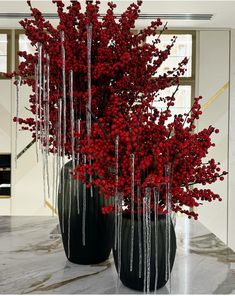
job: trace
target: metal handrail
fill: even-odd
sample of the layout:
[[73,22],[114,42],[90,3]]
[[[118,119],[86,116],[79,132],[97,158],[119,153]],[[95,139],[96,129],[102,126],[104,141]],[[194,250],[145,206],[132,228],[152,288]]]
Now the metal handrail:
[[36,141],[36,139],[34,139],[23,149],[22,150],[22,151],[17,154],[17,159],[18,159],[32,146]]

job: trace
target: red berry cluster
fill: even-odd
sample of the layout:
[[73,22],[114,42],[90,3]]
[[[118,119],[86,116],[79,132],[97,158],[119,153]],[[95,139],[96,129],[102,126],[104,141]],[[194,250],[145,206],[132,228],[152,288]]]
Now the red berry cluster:
[[[80,164],[73,173],[74,177],[87,182],[87,186],[95,185],[106,198],[113,196],[115,191],[115,138],[119,135],[119,167],[118,190],[124,193],[124,201],[127,211],[130,210],[131,190],[131,172],[130,155],[134,154],[135,184],[140,183],[143,197],[146,186],[160,188],[160,201],[157,211],[165,213],[166,195],[165,185],[168,180],[165,176],[164,169],[166,164],[172,164],[172,210],[197,218],[197,213],[187,209],[199,206],[204,201],[221,200],[218,195],[207,189],[199,189],[192,185],[199,184],[206,185],[222,179],[226,172],[221,173],[217,163],[213,159],[203,164],[203,160],[208,153],[208,149],[214,145],[211,141],[211,134],[219,132],[211,126],[197,133],[195,123],[201,114],[200,97],[196,98],[189,113],[175,116],[172,123],[166,124],[171,115],[170,107],[174,106],[175,94],[161,99],[166,103],[166,110],[161,110],[153,107],[152,103],[159,91],[179,84],[179,77],[185,73],[186,57],[173,69],[162,75],[158,74],[159,67],[169,56],[176,38],[163,50],[158,49],[163,24],[159,18],[135,34],[133,31],[140,12],[141,1],[131,4],[118,20],[113,12],[117,5],[110,1],[105,16],[101,19],[99,13],[100,1],[86,1],[86,9],[83,13],[79,1],[74,1],[65,9],[63,1],[51,1],[57,5],[59,25],[55,28],[46,20],[38,9],[32,7],[30,1],[28,1],[32,14],[32,19],[25,19],[20,22],[32,44],[37,48],[41,42],[43,55],[48,54],[50,58],[50,92],[49,111],[50,127],[49,131],[51,152],[55,152],[58,145],[56,134],[58,123],[58,102],[63,95],[62,82],[62,62],[60,34],[63,30],[65,38],[67,107],[66,118],[66,155],[71,156],[72,135],[79,141],[75,152],[85,155],[92,160],[89,164],[80,160]],[[35,138],[36,126],[35,118],[36,104],[34,70],[39,54],[31,55],[21,51],[20,55],[26,60],[20,64],[18,74],[23,77],[23,83],[32,87],[32,94],[29,100],[33,118],[18,119],[25,129],[29,129]],[[92,37],[91,62],[92,84],[91,90],[92,98],[92,131],[88,141],[86,127],[86,106],[88,101],[87,28],[92,23]],[[80,133],[76,130],[72,133],[69,93],[69,72],[73,70],[74,101],[75,120],[81,119]],[[146,37],[151,35],[157,36],[152,44],[145,43]],[[93,175],[92,182],[85,180],[86,173]],[[104,213],[112,211],[114,207],[103,208]],[[42,118],[38,118],[38,125]]]

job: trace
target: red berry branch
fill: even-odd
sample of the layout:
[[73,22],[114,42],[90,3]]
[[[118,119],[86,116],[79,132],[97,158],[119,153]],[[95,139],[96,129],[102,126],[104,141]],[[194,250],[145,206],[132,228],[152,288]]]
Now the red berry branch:
[[[161,40],[161,34],[166,28],[158,18],[147,27],[134,34],[135,23],[139,16],[142,1],[131,4],[118,20],[115,16],[114,10],[117,5],[110,1],[105,16],[100,19],[99,10],[100,1],[87,1],[85,12],[82,12],[80,3],[74,0],[66,9],[62,1],[51,1],[57,5],[59,25],[55,28],[46,20],[38,9],[32,7],[31,2],[28,2],[32,15],[32,19],[25,19],[20,22],[33,46],[42,45],[43,57],[47,54],[50,58],[49,143],[50,152],[59,153],[56,135],[58,123],[58,104],[63,95],[62,78],[61,31],[64,31],[64,44],[66,59],[66,135],[62,129],[62,138],[66,136],[65,154],[70,157],[72,153],[71,143],[72,131],[70,111],[69,71],[73,71],[74,101],[75,121],[81,119],[81,131],[74,130],[74,136],[78,143],[75,152],[92,159],[89,164],[80,159],[80,164],[73,173],[74,177],[86,182],[88,187],[97,186],[107,199],[114,195],[115,189],[115,138],[119,135],[119,169],[118,190],[124,193],[125,210],[130,211],[131,189],[131,176],[130,155],[135,154],[135,181],[141,183],[143,197],[146,186],[160,187],[160,202],[157,210],[164,213],[166,200],[165,185],[167,181],[164,171],[165,164],[172,164],[172,209],[176,212],[182,212],[197,219],[197,213],[188,209],[197,207],[204,201],[221,200],[220,196],[207,189],[196,188],[195,184],[206,185],[223,179],[226,172],[220,173],[219,164],[212,159],[205,163],[209,148],[215,146],[211,141],[211,134],[219,131],[210,126],[196,133],[196,122],[202,113],[200,103],[201,97],[196,98],[189,113],[175,116],[171,123],[167,123],[172,116],[170,108],[174,106],[180,78],[185,72],[185,66],[188,61],[185,57],[175,68],[162,75],[158,74],[160,65],[167,60],[176,41],[175,36],[163,51],[158,46]],[[36,86],[34,74],[35,65],[38,61],[38,51],[33,55],[22,51],[18,54],[25,59],[20,65],[17,74],[22,76],[22,82],[32,88],[32,94],[29,99],[30,109],[33,117],[16,119],[24,128],[30,130],[34,138],[42,137],[36,126],[35,116],[36,112]],[[90,112],[92,116],[92,131],[88,141],[86,130],[86,108],[88,100],[87,49],[87,27],[92,24],[91,67],[92,82],[91,87],[92,103]],[[174,85],[177,90],[170,96],[158,98],[158,92]],[[151,105],[156,98],[166,104],[166,109],[162,110]],[[145,43],[146,36],[157,36],[152,44]],[[113,207],[103,208],[104,213],[112,211]],[[89,182],[85,174],[89,174],[93,177]],[[43,118],[38,117],[37,126]]]

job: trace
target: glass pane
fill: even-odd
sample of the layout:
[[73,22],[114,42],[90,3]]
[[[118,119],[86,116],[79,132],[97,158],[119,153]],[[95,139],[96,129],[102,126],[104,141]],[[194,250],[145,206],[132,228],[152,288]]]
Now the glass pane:
[[171,44],[171,39],[172,41],[173,36],[177,36],[177,39],[172,49],[171,50],[171,55],[180,57],[191,56],[192,54],[192,35],[190,34],[182,34],[178,35],[170,34],[164,34],[162,35],[161,36],[161,43],[159,43],[159,48],[162,50],[164,50],[168,44]]
[[[167,122],[167,124],[173,121],[174,117],[174,115],[187,113],[190,111],[191,105],[191,86],[189,85],[181,85],[175,95],[175,105],[171,107],[170,108],[172,116]],[[164,98],[167,96],[172,96],[172,95],[176,89],[176,86],[172,86],[164,90],[159,91],[154,102],[153,101],[153,106],[163,111],[167,108],[166,103],[165,103],[161,101],[159,102],[160,97]]]
[[7,34],[0,34],[0,72],[2,72],[6,73],[7,71]]
[[[181,62],[183,58],[182,57],[172,56],[173,55],[169,56],[167,60],[163,62],[163,63],[159,69],[156,76],[161,75],[162,75],[168,71],[172,70],[172,69],[177,67],[180,62]],[[188,57],[189,59],[188,63],[185,66],[186,70],[187,70],[185,74],[180,77],[191,77],[192,74],[191,69],[192,67],[191,58]]]
[[1,55],[0,58],[0,72],[5,73],[7,72],[7,56],[5,56]]
[[[29,40],[25,34],[20,34],[19,37],[19,51],[25,51],[29,54],[34,54],[35,52],[35,50],[33,46],[31,45]],[[24,60],[24,58],[20,57],[19,58],[19,62],[25,61]]]
[[[186,67],[187,71],[186,72],[182,77],[191,77],[192,75],[192,35],[190,34],[179,34],[181,35],[177,35],[177,39],[172,49],[171,48],[171,53],[167,60],[163,62],[163,63],[159,69],[157,74],[155,76],[165,73],[165,71],[171,70],[172,68],[177,67],[179,62],[181,62],[186,56],[189,60],[189,61]],[[171,44],[172,41],[171,41],[174,35],[172,34],[163,34],[160,38],[161,42],[157,45],[160,50],[165,50],[167,45]],[[147,43],[152,43],[152,41],[154,41],[157,36],[149,36],[145,39]]]
[[7,55],[7,34],[0,34],[0,55]]

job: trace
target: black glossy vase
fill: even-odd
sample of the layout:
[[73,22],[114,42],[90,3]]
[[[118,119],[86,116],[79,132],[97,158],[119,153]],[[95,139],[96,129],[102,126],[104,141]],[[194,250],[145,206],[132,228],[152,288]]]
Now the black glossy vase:
[[[64,178],[64,200],[61,192],[58,195],[58,211],[63,243],[66,256],[68,260],[74,263],[87,265],[92,264],[96,264],[105,261],[109,256],[111,251],[113,240],[113,232],[114,224],[112,215],[104,215],[101,211],[102,207],[106,205],[108,201],[103,198],[98,192],[98,188],[93,188],[93,195],[91,198],[91,193],[89,188],[86,189],[86,204],[85,227],[85,245],[83,245],[83,193],[84,187],[82,182],[72,179],[70,181],[70,172],[72,168],[71,161],[65,165]],[[70,188],[76,188],[76,183],[79,182],[79,213],[78,215],[77,198],[76,190],[72,189],[71,200],[71,209],[70,206]],[[61,183],[63,179],[61,172]],[[60,191],[63,191],[63,185]]]
[[[121,250],[121,264],[120,279],[123,284],[129,288],[140,291],[144,291],[144,264],[142,264],[142,269],[141,278],[139,278],[139,252],[138,229],[138,223],[139,222],[135,221],[134,229],[135,233],[134,237],[133,266],[133,272],[130,271],[130,261],[131,245],[130,241],[131,233],[131,221],[129,218],[123,217],[122,221]],[[158,221],[158,274],[157,289],[159,289],[165,285],[167,281],[165,278],[166,264],[166,252],[165,248],[166,238],[166,215],[160,215]],[[155,286],[155,277],[156,273],[155,264],[155,246],[154,227],[154,223],[152,220],[151,233],[151,247],[150,270],[150,290],[153,291]],[[171,221],[171,226],[170,255],[170,270],[172,270],[173,265],[175,257],[176,249],[176,240],[174,227]],[[113,253],[116,269],[118,269],[118,257],[117,250],[113,249]],[[141,241],[143,247],[143,225],[141,225]],[[144,252],[142,247],[142,261],[144,257]]]

